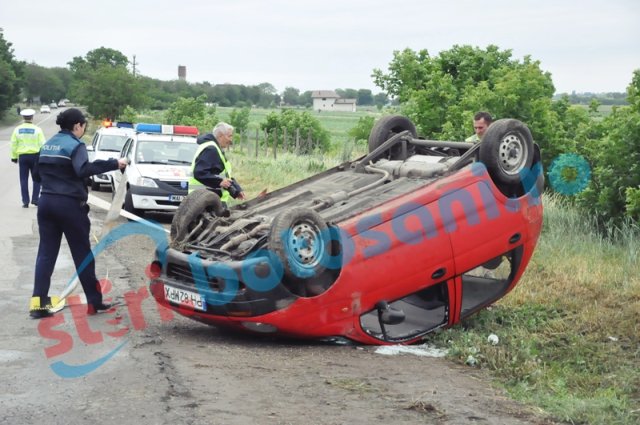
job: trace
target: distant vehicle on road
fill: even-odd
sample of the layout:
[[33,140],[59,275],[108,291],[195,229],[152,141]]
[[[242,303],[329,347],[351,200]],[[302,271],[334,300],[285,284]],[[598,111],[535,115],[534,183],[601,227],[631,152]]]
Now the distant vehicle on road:
[[51,110],[49,106],[47,105],[42,105],[40,108],[40,113],[51,113]]

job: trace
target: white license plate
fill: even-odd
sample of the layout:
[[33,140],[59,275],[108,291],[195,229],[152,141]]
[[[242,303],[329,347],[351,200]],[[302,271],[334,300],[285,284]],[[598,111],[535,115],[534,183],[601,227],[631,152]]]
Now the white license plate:
[[183,195],[169,195],[169,201],[176,202],[182,202],[185,198],[185,196]]
[[165,285],[164,290],[165,299],[169,302],[184,306],[187,306],[196,310],[206,311],[206,304],[205,297],[196,292],[188,291]]

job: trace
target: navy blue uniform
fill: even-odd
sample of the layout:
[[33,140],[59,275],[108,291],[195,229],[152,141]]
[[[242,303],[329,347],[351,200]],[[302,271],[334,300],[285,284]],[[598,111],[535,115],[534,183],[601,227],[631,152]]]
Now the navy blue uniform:
[[84,182],[87,177],[118,169],[118,163],[116,159],[89,161],[85,144],[66,129],[53,136],[41,149],[35,175],[42,185],[37,215],[40,239],[35,271],[34,297],[47,297],[63,234],[67,240],[88,304],[97,305],[102,303],[102,295],[96,286],[98,282],[95,273],[95,264],[89,238],[90,226],[87,188]]

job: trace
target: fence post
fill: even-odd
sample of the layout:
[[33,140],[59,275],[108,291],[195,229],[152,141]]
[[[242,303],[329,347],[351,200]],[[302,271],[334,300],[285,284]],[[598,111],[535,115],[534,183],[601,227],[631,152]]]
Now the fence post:
[[311,130],[310,128],[308,132],[307,143],[307,148],[309,151],[313,151],[313,141],[311,135]]
[[286,126],[283,130],[283,152],[286,152],[287,150],[287,130]]
[[268,133],[266,129],[264,130],[265,148],[265,156],[268,156],[268,151],[269,147],[268,142]]
[[255,157],[258,158],[259,140],[259,130],[257,127],[256,131],[255,146]]
[[299,154],[300,140],[300,129],[298,128],[296,128],[295,148],[295,154],[297,155]]
[[273,158],[276,159],[277,157],[277,128],[274,127],[273,132],[274,143],[273,148]]

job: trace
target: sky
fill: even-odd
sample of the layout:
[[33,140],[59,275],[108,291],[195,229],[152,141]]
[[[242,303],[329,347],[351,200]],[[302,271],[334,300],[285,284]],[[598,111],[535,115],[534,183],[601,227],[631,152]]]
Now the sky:
[[301,90],[370,89],[374,94],[382,91],[370,77],[374,69],[388,70],[394,51],[426,49],[432,58],[456,45],[469,45],[483,49],[492,44],[503,50],[511,50],[513,59],[522,61],[526,55],[539,62],[542,70],[550,73],[557,92],[624,92],[631,81],[634,69],[640,69],[640,1],[636,0],[316,0],[184,0],[176,1],[156,0],[64,1],[36,0],[24,1],[0,0],[0,23],[5,39],[13,45],[14,58],[46,67],[66,67],[68,62],[97,48],[106,47],[119,51],[135,62],[138,74],[162,80],[178,79],[178,65],[186,66],[187,81],[252,85],[269,82],[281,93],[287,86]]

